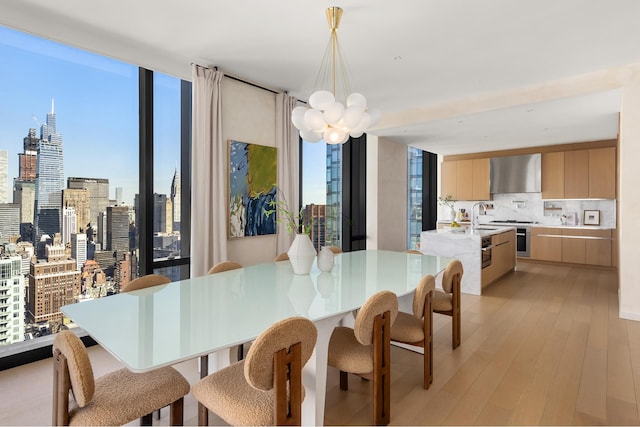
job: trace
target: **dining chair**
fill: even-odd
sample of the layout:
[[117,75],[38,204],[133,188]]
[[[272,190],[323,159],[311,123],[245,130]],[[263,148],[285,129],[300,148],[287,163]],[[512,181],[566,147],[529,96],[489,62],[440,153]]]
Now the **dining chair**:
[[[141,425],[152,425],[152,411],[170,405],[170,425],[183,425],[183,399],[190,389],[188,381],[172,367],[166,367],[143,373],[135,373],[124,368],[95,379],[88,353],[81,340],[72,331],[64,330],[56,334],[53,344],[53,425],[123,425],[140,418]],[[74,398],[70,401],[70,390]]]
[[289,260],[289,256],[288,256],[287,252],[282,252],[273,259],[274,262]]
[[432,301],[433,312],[450,316],[452,317],[452,348],[455,349],[461,344],[461,311],[460,307],[461,301],[461,292],[460,287],[463,274],[463,267],[461,261],[455,259],[450,261],[443,273],[442,280],[442,285],[443,291],[436,290]]
[[410,254],[417,254],[422,255],[422,252],[421,252],[417,250],[405,250],[405,253]]
[[315,326],[310,320],[300,317],[292,317],[277,322],[260,334],[251,347],[245,359],[207,376],[193,386],[191,395],[205,407],[199,412],[198,421],[199,425],[208,425],[208,410],[212,411],[230,425],[301,425],[301,405],[304,398],[304,389],[302,385],[302,369],[312,355],[317,339],[317,331]]
[[242,265],[236,262],[232,261],[223,261],[216,264],[212,267],[210,269],[207,274],[212,274],[226,271],[236,269],[242,268]]
[[348,327],[339,326],[334,329],[329,342],[328,353],[328,365],[340,370],[340,390],[348,390],[348,373],[359,375],[368,379],[373,379],[373,425],[388,425],[390,420],[390,331],[398,312],[398,305],[397,296],[391,291],[382,291],[370,296],[357,313],[353,329]]
[[343,251],[340,247],[334,246],[329,246],[329,248],[334,254],[338,254],[343,253]]
[[431,275],[424,275],[417,285],[413,300],[412,309],[412,313],[407,313],[399,311],[396,319],[391,328],[391,341],[403,343],[424,348],[423,365],[423,385],[424,389],[428,390],[433,380],[433,354],[432,301],[435,290],[435,278]]
[[129,292],[150,287],[155,286],[166,284],[170,283],[172,281],[167,277],[162,275],[156,274],[149,274],[137,278],[124,285],[121,290],[121,292]]

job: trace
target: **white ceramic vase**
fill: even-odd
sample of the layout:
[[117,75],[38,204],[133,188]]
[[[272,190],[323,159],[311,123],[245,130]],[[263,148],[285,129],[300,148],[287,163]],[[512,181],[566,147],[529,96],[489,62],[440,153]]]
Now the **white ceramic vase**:
[[318,254],[318,258],[317,263],[319,269],[324,272],[329,272],[332,270],[334,263],[334,255],[328,246],[323,246]]
[[314,260],[316,256],[316,251],[308,235],[304,234],[297,234],[287,253],[295,274],[304,275],[309,274]]

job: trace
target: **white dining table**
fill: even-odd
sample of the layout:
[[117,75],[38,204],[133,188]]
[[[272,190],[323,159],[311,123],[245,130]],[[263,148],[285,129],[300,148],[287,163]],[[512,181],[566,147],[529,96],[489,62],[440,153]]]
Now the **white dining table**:
[[303,425],[322,425],[324,421],[328,342],[333,329],[346,319],[372,295],[385,289],[397,293],[402,307],[410,310],[412,296],[419,279],[426,274],[436,275],[446,267],[452,258],[379,250],[368,250],[338,254],[331,272],[320,272],[315,263],[309,275],[295,275],[289,261],[272,262],[190,279],[70,305],[62,306],[62,312],[133,372],[143,372],[221,351],[252,340],[276,321],[292,316],[303,316],[313,321],[319,331],[316,350],[304,369],[303,379],[306,395],[303,405]]

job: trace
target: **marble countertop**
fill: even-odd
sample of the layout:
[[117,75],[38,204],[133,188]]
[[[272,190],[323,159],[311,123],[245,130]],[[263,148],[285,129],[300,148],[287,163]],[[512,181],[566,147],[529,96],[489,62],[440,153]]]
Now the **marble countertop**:
[[443,229],[425,231],[424,233],[436,234],[441,235],[444,237],[449,237],[453,239],[461,239],[468,238],[471,236],[476,236],[479,238],[502,233],[516,228],[512,226],[502,226],[482,224],[471,231],[471,227],[464,225],[460,227],[441,228]]
[[[528,223],[526,224],[514,223],[513,226],[509,226],[506,228],[519,226],[542,227],[552,228],[571,229],[601,230],[615,230],[615,227],[592,226],[578,225],[574,226],[568,225],[549,224],[537,223]],[[503,224],[499,225],[492,223],[482,223],[479,227],[505,227]],[[437,223],[442,224],[450,224],[453,222],[450,220],[438,220]],[[470,221],[457,221],[464,227],[470,226]]]

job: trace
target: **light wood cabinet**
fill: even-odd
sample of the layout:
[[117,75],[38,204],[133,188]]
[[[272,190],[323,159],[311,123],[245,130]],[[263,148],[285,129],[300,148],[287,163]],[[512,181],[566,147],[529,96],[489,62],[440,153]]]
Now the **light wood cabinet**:
[[473,176],[472,183],[473,189],[472,200],[490,200],[490,158],[484,158],[482,159],[474,159],[472,164]]
[[611,230],[599,230],[566,228],[532,227],[531,234],[531,259],[590,265],[607,266],[612,266],[612,247]]
[[564,152],[553,152],[551,153],[542,153],[541,170],[542,199],[562,199],[565,197],[564,188],[565,187]]
[[533,259],[540,260],[562,262],[562,241],[561,239],[562,229],[558,228],[542,227],[532,227],[531,230],[530,257]]
[[482,269],[481,280],[483,288],[515,268],[516,260],[516,237],[515,230],[512,230],[491,236],[492,251],[491,256],[491,265]]
[[616,199],[616,147],[609,147],[607,148],[593,149],[589,150],[589,197],[593,198]]
[[441,167],[441,194],[443,198],[447,195],[451,195],[454,200],[490,200],[489,183],[489,158],[464,160],[442,162]]
[[574,151],[566,151],[564,154],[565,164],[564,169],[565,173],[564,182],[564,188],[565,198],[572,199],[583,199],[589,197],[589,150],[576,150]]

